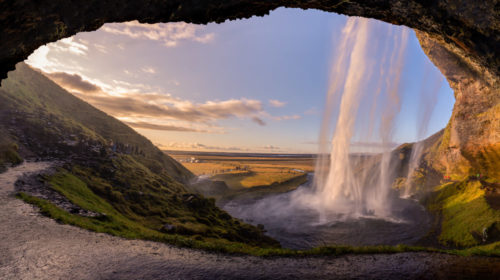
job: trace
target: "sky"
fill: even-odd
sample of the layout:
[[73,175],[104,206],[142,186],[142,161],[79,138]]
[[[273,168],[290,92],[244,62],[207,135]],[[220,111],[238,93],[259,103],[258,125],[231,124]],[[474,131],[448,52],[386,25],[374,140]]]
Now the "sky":
[[[39,48],[25,62],[41,70],[50,78],[70,92],[109,114],[123,121],[164,150],[182,150],[242,152],[313,153],[318,152],[318,139],[323,111],[330,80],[330,69],[337,55],[333,51],[348,17],[319,11],[279,8],[267,16],[226,22],[221,24],[196,25],[184,23],[141,24],[136,21],[106,24],[96,31],[82,33]],[[453,93],[439,71],[424,54],[413,31],[410,30],[399,90],[401,109],[397,117],[392,140],[396,143],[412,142],[432,134],[445,127],[450,117],[454,102]],[[422,110],[415,104],[422,104],[421,96],[424,91],[427,102],[435,104],[434,110],[424,112],[430,123],[426,134],[419,133],[417,123],[422,120]],[[350,140],[361,149],[379,145],[376,140],[368,143],[357,136],[366,127],[356,124],[357,134]],[[395,31],[406,27],[392,26]],[[382,36],[374,36],[379,40],[387,40]]]

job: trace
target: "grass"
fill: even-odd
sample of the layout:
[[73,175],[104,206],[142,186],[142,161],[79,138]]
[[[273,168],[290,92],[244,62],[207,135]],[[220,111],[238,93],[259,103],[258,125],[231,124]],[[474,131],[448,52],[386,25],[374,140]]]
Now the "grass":
[[[102,217],[89,218],[71,214],[59,208],[46,200],[31,196],[24,193],[20,193],[16,196],[28,203],[38,207],[43,215],[50,217],[61,223],[73,225],[97,232],[105,233],[129,239],[141,239],[161,242],[177,246],[205,250],[212,252],[243,255],[250,255],[264,257],[296,257],[319,256],[338,256],[348,254],[389,254],[407,252],[431,252],[452,254],[464,256],[477,255],[495,257],[500,257],[500,242],[483,246],[479,246],[462,250],[447,250],[414,246],[401,245],[393,246],[324,246],[306,250],[295,250],[283,248],[265,248],[256,246],[252,246],[239,242],[230,242],[226,240],[216,239],[200,239],[197,237],[189,237],[178,235],[166,234],[146,228],[138,224],[119,217],[119,215],[111,211],[109,215]],[[109,209],[105,202],[101,201],[102,205],[95,205],[91,204],[94,210],[101,209]]]
[[[459,182],[453,182],[442,185],[425,201],[429,210],[442,218],[440,233],[438,239],[440,243],[447,246],[462,247],[468,247],[481,245],[482,241],[482,234],[484,229],[488,229],[493,232],[500,231],[500,211],[491,208],[485,198],[485,191],[479,180],[466,180]],[[481,246],[481,248],[499,249],[498,241],[493,247]],[[496,239],[500,240],[500,236],[491,236]]]
[[6,171],[9,164],[10,165],[16,165],[22,163],[23,161],[22,157],[18,154],[18,145],[12,142],[4,142],[0,140],[0,173]]
[[[152,173],[128,156],[123,156],[113,160],[112,166],[116,166],[118,171],[111,175],[105,175],[97,173],[92,169],[74,165],[71,170],[61,169],[56,173],[43,178],[52,188],[68,198],[72,203],[88,210],[104,214],[109,228],[118,230],[117,236],[121,231],[127,236],[136,235],[140,238],[145,238],[143,234],[145,228],[149,232],[148,236],[168,233],[176,234],[197,239],[221,240],[225,242],[243,242],[251,246],[274,247],[278,246],[277,242],[263,234],[262,230],[233,218],[224,211],[216,207],[214,199],[206,199],[201,196],[187,193],[180,185],[175,187],[176,181],[167,181],[168,177],[164,178]],[[92,218],[85,218],[82,227],[88,228],[88,224],[92,221],[101,226],[101,220],[96,221]],[[101,169],[106,170],[111,168],[107,164],[102,163]],[[166,230],[162,227],[167,224],[174,228]],[[103,232],[103,227],[89,229]]]
[[201,161],[197,163],[187,162],[181,162],[186,168],[196,175],[208,175],[213,180],[224,181],[230,189],[240,189],[267,186],[274,184],[281,184],[295,178],[303,177],[304,172],[312,172],[314,163],[312,158],[299,158],[287,159],[267,157],[251,157],[229,156],[216,156],[212,155],[208,156],[200,155],[181,154],[171,155],[178,160],[184,160],[193,157]]

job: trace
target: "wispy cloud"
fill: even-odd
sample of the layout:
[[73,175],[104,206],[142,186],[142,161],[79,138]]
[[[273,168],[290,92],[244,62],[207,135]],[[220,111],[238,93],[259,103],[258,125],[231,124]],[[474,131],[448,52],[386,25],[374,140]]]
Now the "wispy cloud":
[[160,148],[166,150],[172,149],[173,150],[188,150],[211,151],[226,151],[241,152],[250,151],[250,149],[241,147],[233,146],[221,146],[207,145],[200,143],[173,142],[168,142],[170,143],[162,144],[155,144]]
[[63,72],[56,72],[52,73],[46,73],[46,75],[56,83],[70,91],[76,91],[80,92],[93,93],[101,91],[99,87],[90,82],[83,79],[80,75],[76,74],[70,74]]
[[[243,98],[218,101],[208,101],[201,103],[196,103],[167,94],[144,92],[140,91],[150,89],[147,85],[137,85],[122,81],[113,80],[113,86],[104,84],[96,85],[77,74],[70,74],[62,72],[44,73],[51,79],[78,97],[109,114],[118,118],[136,128],[170,131],[201,132],[206,133],[224,133],[223,129],[213,125],[219,120],[234,118],[249,119],[261,125],[265,125],[264,121],[256,116],[262,113],[262,103],[257,100]],[[114,88],[111,95],[107,90],[108,88]]]
[[301,119],[301,116],[299,115],[285,115],[283,116],[273,116],[272,119],[277,121],[288,120],[294,120]]
[[252,119],[251,120],[256,123],[260,125],[261,126],[265,126],[266,124],[261,118],[257,117],[252,117]]
[[145,73],[154,74],[156,73],[156,69],[152,67],[145,67],[141,68],[141,71]]
[[286,104],[286,102],[278,101],[280,100],[271,99],[270,98],[269,103],[272,107],[284,107]]
[[89,43],[83,40],[78,40],[73,37],[70,37],[60,40],[50,46],[59,51],[65,52],[69,52],[76,55],[81,56],[86,55],[88,51],[88,47],[87,44]]
[[214,40],[214,33],[203,33],[204,27],[181,22],[177,23],[168,23],[146,24],[139,23],[138,21],[130,21],[132,22],[118,23],[109,23],[104,25],[100,30],[108,33],[127,36],[134,39],[145,39],[162,42],[165,47],[173,47],[177,46],[179,42],[186,40],[193,41],[205,44]]
[[198,129],[189,127],[170,125],[157,124],[145,122],[124,122],[128,125],[135,128],[149,129],[153,130],[168,131],[172,131],[193,132],[198,132],[209,133],[209,130],[202,129]]

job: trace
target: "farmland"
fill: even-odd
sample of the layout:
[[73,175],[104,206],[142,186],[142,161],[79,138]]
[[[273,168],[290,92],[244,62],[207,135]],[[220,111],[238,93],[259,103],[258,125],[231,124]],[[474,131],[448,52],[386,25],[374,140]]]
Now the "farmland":
[[285,182],[291,181],[295,178],[302,177],[307,173],[313,171],[314,167],[314,160],[312,156],[308,155],[279,156],[273,155],[251,155],[245,154],[203,153],[176,152],[167,153],[182,164],[197,176],[204,176],[213,180],[220,181],[224,181],[230,189],[235,190],[281,184]]

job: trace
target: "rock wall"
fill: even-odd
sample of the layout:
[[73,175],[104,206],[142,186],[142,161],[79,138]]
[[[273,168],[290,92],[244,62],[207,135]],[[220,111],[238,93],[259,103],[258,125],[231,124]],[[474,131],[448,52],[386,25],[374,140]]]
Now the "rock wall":
[[442,137],[438,153],[434,158],[437,169],[444,173],[465,176],[475,174],[479,174],[500,180],[500,84],[497,76],[486,68],[468,59],[453,44],[448,44],[439,38],[416,30],[417,36],[424,51],[431,60],[440,70],[447,79],[454,92],[456,100],[451,118]]
[[96,30],[106,22],[120,22],[134,20],[150,23],[182,21],[201,24],[264,15],[279,7],[314,9],[354,16],[369,17],[400,25],[405,25],[416,30],[424,49],[431,59],[444,74],[455,91],[456,102],[452,117],[443,137],[437,159],[438,165],[445,173],[455,169],[457,173],[486,172],[500,178],[499,118],[500,78],[500,3],[496,0],[272,0],[116,0],[100,1],[96,0],[78,1],[56,0],[0,0],[0,79],[4,79],[9,71],[14,69],[16,63],[22,61],[41,45],[74,35],[79,32]]
[[56,0],[0,0],[0,11],[0,79],[5,78],[7,71],[13,70],[16,63],[22,61],[41,45],[74,35],[79,32],[97,30],[103,23],[136,20],[149,23],[182,21],[202,24],[254,16],[262,16],[279,7],[288,7],[308,9],[316,9],[348,15],[375,18],[394,24],[403,25],[429,33],[460,50],[460,55],[487,69],[498,77],[500,62],[500,43],[499,32],[500,28],[499,5],[497,0],[355,0],[114,0],[102,1],[94,0],[78,1]]

